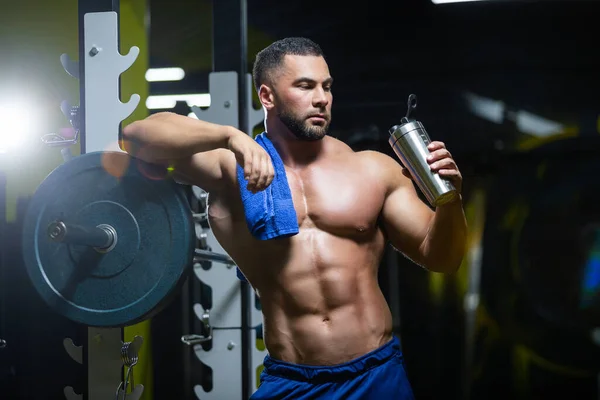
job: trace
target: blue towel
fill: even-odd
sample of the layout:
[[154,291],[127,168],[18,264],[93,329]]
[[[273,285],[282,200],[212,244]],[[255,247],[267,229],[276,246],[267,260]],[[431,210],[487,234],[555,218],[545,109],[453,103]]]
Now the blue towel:
[[[244,208],[247,226],[253,236],[261,240],[289,237],[298,233],[299,229],[291,193],[283,163],[277,151],[265,132],[256,136],[255,141],[264,148],[270,156],[273,164],[275,173],[273,181],[265,190],[254,193],[248,191],[243,169],[238,163],[237,168],[237,175],[241,197]],[[237,275],[239,279],[246,280],[238,268]]]

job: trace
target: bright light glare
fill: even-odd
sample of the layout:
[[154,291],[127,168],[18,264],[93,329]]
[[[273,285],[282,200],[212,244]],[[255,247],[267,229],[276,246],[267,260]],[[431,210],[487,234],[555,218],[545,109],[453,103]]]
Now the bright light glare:
[[471,112],[480,117],[499,124],[503,123],[506,104],[504,102],[497,100],[477,95],[473,93],[468,92],[463,95],[467,101],[468,107]]
[[520,132],[526,133],[538,137],[547,137],[562,133],[566,128],[564,125],[524,110],[507,110],[507,105],[502,101],[484,97],[469,92],[465,92],[464,96],[467,102],[467,106],[472,113],[487,120],[501,125],[506,120],[514,122]]
[[175,107],[177,101],[185,101],[188,106],[209,107],[210,105],[210,93],[200,93],[198,94],[186,94],[164,95],[159,95],[149,96],[146,101],[146,107],[149,109],[171,109]]
[[148,69],[145,75],[146,80],[149,82],[177,81],[182,80],[185,76],[185,71],[181,68],[175,67],[170,68],[160,68]]
[[23,146],[32,134],[34,134],[37,128],[35,114],[31,112],[32,108],[31,104],[8,102],[4,104],[0,104],[0,153],[5,153],[12,152]]
[[565,132],[566,127],[559,123],[534,114],[523,110],[519,110],[513,119],[518,129],[522,132],[530,134],[539,137],[547,137]]

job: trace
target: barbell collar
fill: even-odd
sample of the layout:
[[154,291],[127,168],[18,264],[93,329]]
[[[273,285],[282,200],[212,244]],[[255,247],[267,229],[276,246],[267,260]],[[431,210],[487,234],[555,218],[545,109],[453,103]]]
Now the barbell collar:
[[181,341],[185,344],[189,346],[191,346],[199,344],[208,342],[212,340],[212,336],[207,336],[195,334],[187,334],[189,335],[184,335],[181,337]]
[[108,251],[116,246],[117,234],[114,228],[109,225],[101,225],[88,227],[75,224],[68,224],[63,221],[57,220],[50,223],[47,229],[48,236],[52,241],[78,245],[82,245],[92,247],[102,251]]

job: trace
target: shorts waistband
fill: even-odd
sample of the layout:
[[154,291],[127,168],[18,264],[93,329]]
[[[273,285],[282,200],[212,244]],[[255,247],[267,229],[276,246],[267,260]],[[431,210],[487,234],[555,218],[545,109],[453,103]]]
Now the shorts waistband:
[[395,356],[402,357],[400,341],[395,335],[390,341],[378,348],[366,354],[348,362],[340,364],[328,366],[318,366],[295,364],[279,360],[271,357],[267,355],[264,360],[264,374],[275,376],[301,381],[309,381],[314,383],[323,382],[328,382],[351,379],[369,370],[385,363]]

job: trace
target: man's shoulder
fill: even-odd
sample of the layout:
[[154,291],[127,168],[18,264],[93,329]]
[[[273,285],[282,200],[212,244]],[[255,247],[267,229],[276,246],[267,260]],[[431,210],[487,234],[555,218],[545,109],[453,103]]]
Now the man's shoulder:
[[401,165],[397,159],[383,152],[376,150],[355,150],[346,143],[336,138],[330,137],[328,139],[332,153],[339,157],[345,163],[347,162],[358,168],[365,171],[370,170],[377,171],[388,170],[394,172],[401,171]]
[[371,164],[376,167],[381,168],[394,168],[398,167],[398,162],[393,158],[387,154],[376,150],[363,150],[355,152],[356,157],[363,162]]
[[346,156],[355,157],[369,161],[378,162],[395,161],[384,153],[374,150],[355,150],[349,145],[345,142],[335,137],[327,136],[326,139],[329,143],[330,149],[332,149],[335,154]]
[[363,150],[355,153],[357,160],[357,167],[359,166],[366,173],[370,175],[370,179],[375,179],[389,188],[390,190],[410,184],[411,180],[406,177],[402,172],[402,165],[397,159],[385,153],[375,150]]

